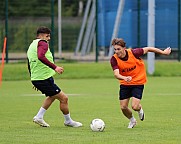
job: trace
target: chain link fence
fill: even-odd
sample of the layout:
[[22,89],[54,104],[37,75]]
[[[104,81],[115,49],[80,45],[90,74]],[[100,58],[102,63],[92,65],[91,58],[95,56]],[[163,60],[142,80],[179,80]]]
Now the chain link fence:
[[[13,59],[13,57],[19,58],[23,55],[25,56],[30,43],[32,42],[32,40],[36,38],[36,31],[39,26],[46,26],[50,28],[51,30],[52,26],[52,18],[53,16],[54,24],[53,26],[54,30],[53,42],[54,48],[54,52],[57,53],[58,51],[58,0],[54,0],[52,4],[52,0],[44,0],[43,2],[40,0],[32,0],[32,2],[23,0],[22,1],[16,0],[3,0],[1,1],[0,2],[0,46],[3,46],[3,40],[6,34],[6,30],[5,26],[6,18],[8,21],[8,47],[9,59]],[[61,18],[62,40],[62,52],[69,52],[73,53],[75,49],[80,29],[82,21],[82,16],[66,16]],[[71,0],[67,1],[67,5],[71,5]],[[5,16],[8,11],[8,17]],[[78,11],[78,6],[76,11]],[[67,11],[65,14],[66,15]]]

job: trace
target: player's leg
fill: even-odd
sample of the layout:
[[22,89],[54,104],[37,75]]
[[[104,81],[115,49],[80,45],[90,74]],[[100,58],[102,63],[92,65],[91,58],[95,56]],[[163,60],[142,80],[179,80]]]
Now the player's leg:
[[54,101],[56,99],[53,97],[48,97],[50,96],[46,97],[46,98],[43,103],[41,108],[39,110],[37,114],[33,119],[33,123],[34,122],[38,124],[43,127],[49,127],[50,125],[44,121],[43,117],[48,108],[49,108]]
[[133,110],[138,112],[139,117],[141,121],[143,121],[145,116],[144,117],[144,112],[142,108],[142,105],[140,103],[140,99],[138,99],[134,97],[132,99],[132,108]]
[[[37,114],[36,115],[35,117],[34,115],[33,122],[34,122],[39,125],[43,127],[49,127],[49,124],[46,123],[43,118],[44,116],[44,115],[48,109],[54,101],[56,99],[53,97],[49,97],[51,96],[55,94],[56,94],[55,87],[52,85],[54,85],[53,80],[53,78],[48,78],[50,79],[42,80],[32,81],[32,83],[34,86],[34,88],[40,91],[44,94],[46,95],[46,99],[44,101]],[[59,89],[58,89],[59,91],[61,90]]]
[[129,119],[132,117],[132,112],[129,108],[128,106],[129,100],[131,98],[127,98],[129,99],[120,100],[120,107],[123,114]]
[[75,121],[71,119],[68,106],[68,98],[62,90],[61,92],[54,96],[54,97],[60,101],[60,109],[64,115],[65,120],[64,123],[66,126],[75,127],[81,127],[82,125],[82,123],[78,122]]
[[62,90],[61,92],[54,96],[56,99],[60,101],[60,109],[64,115],[70,114],[69,113],[68,102],[68,98]]
[[51,105],[54,101],[55,99],[53,96],[49,97],[50,96],[46,97],[46,98],[43,103],[42,106],[43,108],[47,110]]
[[[82,126],[82,124],[78,122],[73,121],[70,117],[68,106],[68,98],[54,82],[54,79],[51,77],[45,80],[38,81],[34,81],[32,82],[34,86],[44,94],[47,96],[47,97],[44,102],[42,106],[35,117],[34,117],[33,121],[38,124],[42,126],[49,126],[43,119],[43,117],[45,113],[54,101],[56,99],[58,99],[60,102],[60,109],[64,115],[65,121],[66,123],[64,124],[70,124],[68,125],[74,127],[78,127]],[[41,122],[43,122],[47,124],[47,125],[42,124]]]
[[137,111],[140,119],[141,120],[143,121],[144,119],[144,112],[142,108],[142,104],[141,106],[140,102],[142,98],[142,95],[144,87],[144,85],[141,85],[133,87],[132,94],[133,95],[132,99],[132,103],[131,106],[132,104],[132,109],[135,111]]
[[139,111],[142,107],[140,103],[140,99],[133,97],[132,96],[132,101],[131,106],[132,104],[132,109],[135,111]]
[[131,90],[130,86],[128,86],[120,85],[119,100],[120,98],[120,107],[122,111],[122,112],[130,121],[128,127],[129,128],[133,128],[136,124],[136,120],[133,115],[131,110],[130,110],[128,106],[131,95]]
[[130,99],[123,99],[125,100],[120,100],[120,105],[122,112],[130,121],[128,125],[128,128],[133,128],[136,124],[137,123],[136,120],[133,115],[131,110],[130,110],[128,106],[129,100]]

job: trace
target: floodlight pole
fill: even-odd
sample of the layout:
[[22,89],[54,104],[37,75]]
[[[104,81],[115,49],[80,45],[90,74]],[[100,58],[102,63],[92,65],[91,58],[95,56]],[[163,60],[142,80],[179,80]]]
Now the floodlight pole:
[[[148,47],[155,47],[155,0],[148,0]],[[148,72],[149,74],[153,74],[155,70],[155,53],[151,52],[148,52],[147,56],[148,66]]]

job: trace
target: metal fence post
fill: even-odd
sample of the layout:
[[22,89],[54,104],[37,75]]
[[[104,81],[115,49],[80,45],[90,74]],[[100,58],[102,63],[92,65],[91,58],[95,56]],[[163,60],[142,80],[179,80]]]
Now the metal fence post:
[[51,0],[51,48],[50,48],[54,59],[54,0]]
[[6,48],[6,63],[8,63],[8,0],[5,0],[5,35],[7,39]]
[[178,61],[180,61],[181,60],[181,56],[180,43],[180,0],[178,0]]

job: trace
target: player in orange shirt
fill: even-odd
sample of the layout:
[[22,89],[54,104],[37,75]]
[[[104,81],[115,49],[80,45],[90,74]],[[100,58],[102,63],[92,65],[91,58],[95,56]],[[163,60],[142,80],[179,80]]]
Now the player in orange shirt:
[[149,47],[130,49],[126,49],[126,44],[124,40],[119,38],[116,38],[112,40],[112,46],[114,47],[114,51],[115,53],[112,57],[110,61],[113,71],[115,78],[119,80],[120,82],[120,88],[119,95],[120,105],[122,112],[130,121],[128,127],[129,128],[133,128],[137,123],[137,122],[133,115],[131,110],[128,106],[130,98],[132,98],[131,106],[134,111],[137,111],[140,119],[142,122],[144,119],[144,112],[140,103],[141,98],[142,100],[142,95],[144,87],[144,85],[146,82],[146,73],[145,66],[143,60],[139,57],[149,52],[153,52],[159,54],[165,55],[169,55],[171,52],[171,48],[169,47],[164,50],[159,49],[154,47]]

